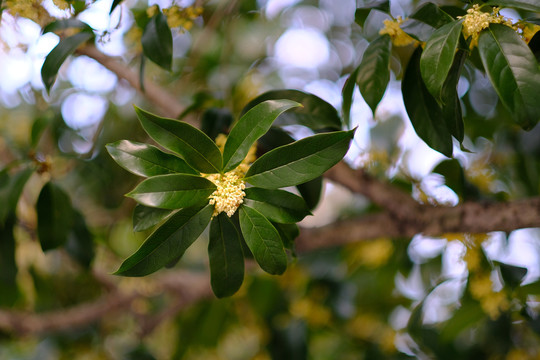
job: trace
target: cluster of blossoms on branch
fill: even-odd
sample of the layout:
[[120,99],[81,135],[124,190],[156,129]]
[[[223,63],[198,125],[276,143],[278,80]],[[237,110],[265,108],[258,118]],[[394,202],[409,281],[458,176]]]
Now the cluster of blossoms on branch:
[[510,27],[516,29],[510,20],[500,14],[500,8],[496,7],[492,9],[492,13],[482,12],[478,4],[474,4],[473,7],[467,10],[467,14],[463,16],[459,16],[458,19],[463,19],[463,32],[466,38],[472,37],[470,47],[472,48],[478,44],[478,38],[481,31],[488,28],[489,24],[502,24]]
[[416,42],[416,40],[406,33],[401,29],[401,25],[404,21],[401,16],[399,16],[393,20],[387,19],[383,21],[384,28],[379,31],[380,35],[388,34],[392,40],[392,43],[396,46],[406,46],[412,44]]
[[[189,31],[193,26],[193,22],[197,17],[201,16],[203,12],[203,7],[197,6],[181,7],[177,5],[173,5],[162,9],[163,14],[166,16],[168,25],[171,28],[175,28],[180,27],[184,30]],[[158,4],[148,8],[147,13],[148,17],[153,17],[159,10]]]

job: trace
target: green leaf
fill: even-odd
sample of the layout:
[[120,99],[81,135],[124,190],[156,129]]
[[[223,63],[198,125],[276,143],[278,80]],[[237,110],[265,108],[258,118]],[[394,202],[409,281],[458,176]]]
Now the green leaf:
[[0,297],[0,306],[9,308],[9,307],[13,306],[19,297],[19,291],[16,278],[18,270],[15,257],[15,238],[13,232],[16,221],[16,217],[14,212],[11,212],[6,218],[4,222],[0,224],[0,286],[2,295]]
[[42,34],[45,34],[49,32],[54,32],[73,28],[77,28],[87,32],[92,33],[93,29],[86,23],[75,18],[70,18],[66,19],[62,19],[54,21],[45,26],[42,30]]
[[[227,134],[233,121],[233,117],[229,110],[225,109],[217,108],[210,108],[205,111],[202,116],[201,126],[201,130],[212,139],[216,139],[219,134]],[[204,106],[207,99],[197,99],[206,96],[201,94],[195,98],[196,103],[190,106],[195,108]],[[200,101],[202,103],[197,103]],[[186,113],[187,110],[183,112]]]
[[185,208],[197,205],[201,205],[208,201],[208,197],[216,190],[216,187],[211,181],[199,176],[185,174],[171,174],[167,175],[162,175],[151,177],[143,181],[133,190],[126,195],[146,206],[167,209],[174,209]]
[[387,0],[375,0],[371,1],[364,1],[364,7],[356,9],[355,14],[355,21],[359,26],[363,27],[366,20],[372,9],[373,10],[378,10],[386,13],[390,13],[390,2]]
[[30,177],[33,173],[33,169],[27,168],[29,169],[23,169],[12,175],[9,175],[7,169],[0,171],[0,225],[4,223],[9,215],[15,213],[16,207],[21,194],[25,185]]
[[205,134],[196,128],[184,122],[172,119],[160,117],[135,107],[137,115],[144,129],[157,143],[170,150],[178,154],[193,168],[204,173],[218,173],[222,168],[222,156],[221,152],[214,142]]
[[264,93],[247,104],[241,112],[244,114],[256,105],[267,100],[272,100],[287,99],[302,104],[303,107],[294,109],[283,114],[277,119],[275,125],[281,126],[288,125],[302,125],[317,131],[329,129],[334,130],[341,130],[342,126],[341,120],[337,111],[333,106],[317,96],[297,90],[275,90]]
[[71,203],[69,196],[66,192],[57,185],[51,182],[47,182],[43,187],[39,195],[36,206],[37,216],[37,232],[43,251],[51,250],[64,245],[67,240],[72,227],[75,215]]
[[73,213],[73,226],[69,232],[65,246],[67,253],[81,265],[88,270],[95,254],[93,244],[93,237],[87,226],[84,218],[78,211],[74,210]]
[[494,264],[499,265],[500,272],[505,284],[512,289],[518,287],[522,282],[528,271],[527,268],[522,267],[503,263],[494,260]]
[[245,205],[239,207],[239,217],[241,230],[246,243],[251,251],[255,259],[262,269],[268,273],[273,274],[281,274],[286,270],[287,264],[287,257],[279,234],[275,228],[266,217],[256,210]]
[[109,14],[113,14],[112,13],[115,9],[123,0],[113,0],[113,2],[111,6]]
[[211,221],[208,250],[211,275],[211,284],[214,294],[219,298],[230,296],[237,292],[242,284],[244,276],[244,261],[243,252],[238,231],[236,227],[225,213],[221,213]]
[[299,236],[300,232],[298,225],[294,224],[273,223],[274,226],[280,235],[285,248],[291,251],[293,256],[296,256],[294,246],[294,240]]
[[177,258],[180,258],[189,247],[200,235],[209,224],[213,211],[213,207],[209,205],[202,208],[198,207],[185,208],[179,211],[153,232],[136,252],[123,262],[118,270],[115,274],[125,276],[145,276],[158,270]]
[[312,210],[316,207],[320,200],[322,192],[323,186],[323,178],[324,177],[320,176],[307,182],[302,184],[297,185],[297,188],[300,194],[306,203],[309,209]]
[[167,18],[159,11],[155,16],[152,17],[145,27],[141,40],[144,55],[159,66],[166,70],[171,71],[173,54],[173,47],[172,34],[167,22]]
[[442,112],[449,131],[461,144],[464,138],[464,123],[462,114],[461,103],[457,90],[457,88],[461,74],[465,61],[467,58],[467,52],[464,50],[458,50],[455,56],[447,78],[442,88]]
[[300,221],[306,216],[312,214],[305,202],[302,198],[287,191],[281,190],[272,190],[253,187],[245,188],[245,194],[244,203],[259,212],[271,221],[281,223],[295,223]]
[[422,78],[429,92],[437,99],[441,102],[442,89],[451,67],[455,56],[462,28],[462,23],[460,19],[444,25],[435,31],[428,40],[422,53],[420,60],[420,67]]
[[443,341],[448,342],[453,341],[462,332],[485,318],[485,314],[478,302],[469,300],[464,302],[462,299],[462,305],[444,325],[439,336]]
[[224,171],[227,172],[232,170],[238,166],[244,159],[248,153],[252,145],[263,135],[268,131],[276,118],[285,111],[294,107],[302,106],[300,104],[289,100],[268,100],[258,104],[245,113],[234,125],[229,134],[224,148],[223,155]]
[[73,54],[76,49],[82,44],[94,37],[94,33],[84,31],[68,37],[61,39],[57,46],[47,55],[42,66],[41,73],[42,80],[48,93],[54,83],[60,67],[69,55]]
[[344,123],[345,123],[348,129],[351,125],[350,122],[350,113],[353,101],[354,91],[356,85],[356,81],[358,74],[359,68],[356,68],[350,75],[347,79],[342,90],[342,111]]
[[464,199],[465,183],[465,175],[463,169],[461,165],[457,159],[450,159],[440,162],[432,171],[443,176],[445,180],[445,185],[451,189],[458,195],[460,199]]
[[383,35],[378,37],[373,41],[369,45],[365,51],[359,69],[358,75],[356,80],[361,94],[366,102],[370,107],[373,113],[375,113],[376,108],[385,93],[387,85],[390,79],[390,64],[391,40],[388,35]]
[[420,58],[422,50],[419,46],[412,55],[406,70],[402,83],[402,90],[403,98],[407,113],[416,132],[421,139],[429,146],[447,156],[451,158],[453,149],[451,134],[446,125],[442,112],[433,96],[429,93],[422,80],[420,72]]
[[255,186],[270,189],[274,189],[301,184],[311,180],[321,175],[344,157],[348,150],[350,141],[354,137],[354,130],[314,135],[284,146],[279,147],[265,154],[254,162],[246,174],[244,180]]
[[511,7],[519,9],[524,10],[535,12],[540,12],[540,3],[536,0],[491,0],[486,3],[488,5],[504,7]]
[[485,70],[502,103],[509,111],[517,123],[525,129],[530,129],[537,123],[540,117],[540,103],[539,99],[540,89],[540,69],[533,53],[514,30],[504,25],[498,24],[491,24],[488,29],[484,30],[479,37],[478,47]]
[[437,5],[428,2],[418,9],[415,13],[410,16],[410,18],[420,21],[429,25],[437,29],[444,25],[455,20],[447,13],[441,9]]
[[133,230],[137,232],[146,230],[156,225],[170,215],[173,211],[166,209],[164,209],[149,207],[140,204],[136,204],[133,215]]
[[48,126],[51,122],[51,118],[45,115],[46,116],[40,116],[36,118],[32,124],[31,132],[30,137],[30,142],[32,147],[36,147],[44,131]]
[[191,168],[185,161],[174,155],[165,153],[157,148],[153,146],[142,143],[125,140],[121,140],[114,143],[108,144],[106,147],[112,158],[122,167],[133,174],[144,177],[176,173],[193,174],[197,176],[198,172]]

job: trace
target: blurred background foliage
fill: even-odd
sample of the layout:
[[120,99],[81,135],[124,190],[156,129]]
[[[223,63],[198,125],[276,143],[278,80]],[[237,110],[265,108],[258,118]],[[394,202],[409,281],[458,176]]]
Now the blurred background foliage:
[[[395,359],[418,358],[457,359],[537,359],[540,355],[539,270],[539,231],[527,228],[507,234],[447,234],[440,238],[382,238],[298,255],[283,276],[275,277],[249,270],[240,292],[230,298],[219,301],[208,295],[190,302],[187,295],[164,291],[158,286],[164,273],[183,277],[178,269],[206,275],[205,242],[196,243],[177,266],[145,278],[118,278],[109,276],[141,243],[150,231],[135,233],[132,229],[133,201],[123,196],[137,183],[136,177],[114,164],[103,145],[121,139],[148,141],[136,119],[132,104],[152,109],[146,97],[92,59],[83,55],[70,57],[61,68],[51,92],[46,91],[39,74],[43,60],[60,39],[54,33],[40,34],[41,28],[55,18],[76,17],[93,27],[99,51],[117,58],[150,81],[160,84],[184,107],[184,119],[225,128],[253,98],[267,91],[287,88],[313,93],[340,110],[341,90],[388,16],[374,10],[360,27],[355,21],[355,9],[378,5],[376,1],[333,0],[148,1],[4,0],[0,38],[0,277],[0,304],[3,312],[61,312],[84,303],[96,301],[116,291],[141,295],[124,304],[130,308],[75,328],[33,335],[0,330],[0,359]],[[512,200],[540,195],[540,127],[525,132],[513,124],[485,76],[471,67],[464,70],[458,89],[465,119],[465,151],[456,150],[452,161],[433,151],[416,137],[406,116],[400,95],[401,59],[411,55],[405,47],[392,53],[392,78],[386,94],[374,115],[355,89],[350,119],[358,131],[346,161],[410,192],[419,203],[454,205],[463,201]],[[300,225],[317,226],[377,211],[369,200],[326,181],[325,192],[313,218]],[[173,59],[170,73],[143,56],[141,38],[149,17],[161,8],[172,30]],[[390,10],[394,17],[411,15],[424,1],[390,1]],[[509,10],[506,16],[539,20],[539,13]],[[295,125],[286,127],[295,138],[307,135],[311,130]],[[436,4],[464,8],[464,1],[440,0]]]

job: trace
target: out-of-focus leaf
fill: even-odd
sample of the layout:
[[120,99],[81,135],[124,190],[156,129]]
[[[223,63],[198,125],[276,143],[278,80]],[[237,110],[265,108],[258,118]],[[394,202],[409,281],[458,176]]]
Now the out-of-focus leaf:
[[141,39],[144,55],[159,66],[166,70],[171,71],[173,54],[173,47],[172,34],[167,22],[167,18],[159,11],[156,15],[152,17],[146,25]]
[[134,174],[139,176],[146,177],[175,173],[191,174],[195,175],[199,173],[191,168],[185,161],[174,155],[165,153],[157,148],[153,146],[142,143],[125,140],[121,140],[114,143],[108,144],[106,147],[110,155],[120,166]]
[[372,10],[378,10],[386,13],[390,13],[390,0],[374,0],[372,1],[368,1],[364,3],[362,8],[357,8],[355,12],[355,21],[359,26],[363,27],[368,16]]
[[430,2],[428,2],[418,9],[415,13],[410,16],[410,18],[423,22],[437,29],[444,25],[455,20],[451,16],[436,5]]
[[463,170],[458,160],[456,159],[449,159],[441,162],[434,168],[433,172],[442,175],[445,179],[445,185],[452,189],[462,200],[465,186],[465,175]]
[[208,205],[202,208],[193,207],[180,210],[152,233],[135,253],[125,260],[115,274],[125,276],[144,276],[154,272],[165,266],[173,260],[181,257],[187,249],[199,236],[209,224],[213,211],[212,206]]
[[306,203],[309,209],[312,210],[317,206],[320,200],[322,192],[323,186],[323,180],[322,176],[320,176],[305,183],[303,183],[296,186],[300,194]]
[[431,95],[441,102],[442,92],[443,87],[453,63],[461,33],[462,25],[461,19],[456,21],[446,24],[435,31],[428,40],[425,46],[420,59],[420,67],[422,78]]
[[34,121],[32,125],[30,138],[30,142],[32,147],[35,147],[38,143],[42,134],[52,120],[49,117],[45,116],[38,116]]
[[112,13],[115,9],[123,0],[113,0],[113,2],[111,6],[109,14],[113,14]]
[[314,95],[297,90],[275,90],[264,93],[251,101],[243,108],[242,114],[244,114],[256,105],[264,101],[269,100],[289,99],[303,105],[304,106],[284,113],[279,116],[275,124],[280,126],[289,125],[302,125],[317,131],[329,129],[334,130],[341,130],[341,120],[338,113],[334,107],[322,99]]
[[244,159],[255,141],[267,132],[274,121],[280,114],[292,108],[300,106],[300,104],[290,100],[270,100],[259,103],[244,114],[234,125],[230,132],[225,145],[223,153],[223,168],[225,172],[230,171],[237,167]]
[[62,30],[69,29],[73,28],[80,29],[87,32],[92,33],[93,29],[86,23],[78,19],[71,17],[73,18],[63,19],[57,20],[50,23],[43,28],[42,31],[43,34],[50,32],[54,32]]
[[33,172],[33,170],[28,168],[29,169],[24,169],[12,175],[8,174],[7,169],[0,171],[0,224],[1,226],[9,215],[15,213],[16,208],[19,198],[26,183]]
[[374,115],[377,106],[381,100],[386,90],[390,77],[390,62],[391,40],[388,35],[382,35],[370,43],[368,47],[365,51],[359,68],[358,75],[356,80],[360,91],[364,99],[371,109]]
[[453,152],[452,137],[447,127],[441,110],[436,101],[426,88],[422,80],[420,72],[420,59],[422,48],[418,47],[411,57],[402,82],[402,92],[405,106],[413,127],[420,138],[429,146],[447,156],[451,157]]
[[44,251],[50,250],[62,246],[67,242],[68,236],[74,223],[75,217],[75,213],[72,207],[69,195],[61,188],[52,182],[48,182],[43,187],[39,195],[36,206],[37,216],[37,231],[41,246]]
[[222,168],[222,156],[221,152],[214,142],[208,136],[198,129],[182,121],[160,117],[135,107],[137,115],[145,131],[158,143],[164,147],[178,154],[193,168],[204,173],[218,173]]
[[137,232],[146,230],[156,225],[168,216],[173,212],[172,210],[149,207],[140,204],[136,204],[133,215],[133,230]]
[[245,180],[255,186],[270,189],[274,189],[301,184],[311,180],[319,176],[342,159],[348,150],[350,141],[354,135],[354,130],[328,133],[315,135],[275,149],[265,154],[254,162],[246,174]]
[[540,91],[540,68],[533,53],[514,30],[505,25],[497,24],[492,24],[479,35],[478,47],[484,67],[492,84],[503,104],[509,111],[517,123],[525,129],[530,129],[540,120],[540,102],[538,98]]
[[216,186],[210,181],[202,177],[184,174],[171,174],[167,175],[161,175],[148,178],[141,183],[127,195],[143,205],[165,209],[174,209],[185,208],[197,205],[202,205],[215,190]]
[[246,243],[251,251],[257,262],[263,270],[271,274],[281,274],[286,270],[287,264],[287,257],[279,234],[273,225],[260,212],[245,205],[239,207],[239,217],[241,230]]
[[486,3],[486,5],[498,6],[503,7],[511,7],[523,10],[526,10],[534,12],[540,12],[540,3],[536,0],[491,0]]
[[15,303],[19,296],[19,292],[16,280],[17,272],[18,270],[15,258],[15,240],[13,232],[13,229],[16,222],[16,217],[14,212],[11,212],[0,224],[0,285],[1,291],[0,302],[0,306],[9,308]]
[[281,190],[272,190],[253,187],[245,189],[246,195],[244,199],[245,204],[255,209],[271,221],[281,223],[295,223],[300,221],[306,216],[311,214],[310,210],[305,202],[302,198],[287,191]]
[[82,266],[87,269],[89,268],[95,254],[93,243],[93,237],[87,226],[84,218],[78,211],[74,210],[73,215],[73,226],[69,232],[65,246],[65,248],[69,255],[77,261]]
[[359,69],[360,68],[356,68],[347,79],[342,90],[342,108],[343,120],[348,129],[351,125],[350,122],[350,113],[353,101],[354,90],[356,85],[356,81]]
[[233,117],[229,110],[216,108],[210,108],[203,113],[201,124],[201,130],[212,139],[216,139],[219,134],[227,134],[233,121]]
[[92,32],[84,31],[71,36],[61,39],[57,46],[47,55],[41,69],[41,77],[47,91],[48,93],[54,83],[61,66],[69,55],[73,54],[76,49],[82,44],[93,38],[94,34]]
[[464,301],[460,307],[445,324],[441,331],[440,336],[443,341],[448,342],[453,340],[463,331],[486,317],[478,302],[472,301]]
[[293,256],[296,256],[294,246],[294,240],[299,236],[300,232],[298,225],[294,224],[273,223],[274,226],[280,235],[282,241],[285,248],[291,251]]
[[242,248],[238,231],[226,214],[221,213],[211,221],[208,251],[211,274],[211,284],[214,294],[219,298],[231,296],[239,289],[242,284],[244,276],[244,261]]
[[506,285],[513,289],[519,286],[522,282],[527,273],[527,268],[522,267],[503,263],[495,261],[494,263],[499,266],[500,272],[505,284]]

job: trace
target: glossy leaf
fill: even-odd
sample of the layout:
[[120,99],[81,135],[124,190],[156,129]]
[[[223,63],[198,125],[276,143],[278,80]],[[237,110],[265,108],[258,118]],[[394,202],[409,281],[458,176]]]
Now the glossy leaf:
[[499,266],[500,272],[506,286],[508,286],[513,289],[520,285],[527,274],[528,271],[527,268],[514,265],[507,264],[495,261],[494,263]]
[[27,169],[23,169],[16,173],[11,175],[8,173],[7,169],[0,171],[0,225],[5,221],[10,214],[15,214],[17,203],[25,185],[32,174],[33,170],[29,168]]
[[276,118],[282,113],[291,108],[301,106],[300,104],[289,100],[269,100],[258,104],[245,113],[234,125],[229,134],[224,148],[223,155],[224,171],[227,172],[232,170],[238,166],[244,159],[248,153],[252,145],[263,135],[268,131]]
[[448,129],[453,136],[462,144],[464,137],[464,124],[461,106],[461,102],[458,95],[457,88],[461,74],[465,61],[467,58],[467,52],[464,50],[458,50],[454,58],[454,60],[441,92],[442,107],[441,109]]
[[222,157],[221,152],[214,142],[200,130],[182,121],[160,117],[135,107],[137,115],[144,129],[157,143],[170,150],[178,154],[193,168],[204,173],[218,173],[222,168]]
[[[229,110],[225,109],[217,108],[211,108],[206,110],[203,114],[201,124],[201,130],[212,139],[216,139],[219,134],[227,134],[233,121],[233,117]],[[190,106],[195,108],[204,106],[205,100],[195,98],[196,103]],[[198,96],[205,98],[205,95]],[[187,115],[187,110],[183,112]],[[197,103],[200,101],[202,103]]]
[[350,113],[353,101],[355,86],[359,68],[356,68],[347,79],[342,90],[342,109],[343,119],[345,124],[349,129],[351,125],[350,120]]
[[89,268],[95,254],[93,243],[93,236],[87,226],[84,217],[78,211],[74,210],[73,213],[73,225],[69,232],[65,246],[66,252],[82,266],[87,269]]
[[361,94],[364,99],[374,113],[386,90],[390,77],[390,64],[391,40],[388,35],[382,35],[370,43],[364,53],[359,69],[358,75],[356,80]]
[[75,18],[69,18],[67,19],[62,19],[54,21],[48,24],[43,28],[42,33],[44,34],[50,32],[54,32],[74,28],[80,29],[90,33],[94,30],[88,24]]
[[420,65],[421,47],[418,47],[409,61],[402,83],[402,90],[403,98],[407,113],[416,132],[421,139],[429,146],[447,156],[451,158],[453,149],[451,135],[446,125],[442,112],[433,96],[429,93],[422,80],[420,72]]
[[462,23],[460,19],[444,25],[435,31],[428,40],[425,46],[420,59],[420,67],[422,78],[429,92],[437,99],[442,102],[441,98],[442,89],[451,67],[455,56],[462,28]]
[[172,210],[149,207],[140,204],[136,204],[133,215],[133,230],[137,232],[146,230],[158,224],[167,217],[173,212]]
[[153,273],[166,265],[175,259],[180,258],[189,247],[200,235],[205,229],[209,223],[213,212],[212,206],[208,205],[202,208],[193,207],[180,210],[153,232],[136,252],[123,262],[118,270],[115,274],[125,276],[144,276]]
[[410,16],[410,18],[420,21],[429,25],[437,29],[444,25],[454,21],[454,19],[447,13],[441,9],[436,5],[432,3],[428,2],[418,9],[415,13]]
[[162,175],[151,177],[143,181],[133,190],[127,195],[143,205],[165,209],[176,209],[190,207],[196,205],[201,205],[205,203],[216,187],[212,182],[202,177],[184,174],[170,174],[168,175]]
[[339,130],[342,128],[341,120],[337,111],[332,105],[315,95],[297,90],[274,90],[265,93],[250,101],[245,107],[241,113],[244,114],[256,105],[267,100],[272,100],[287,99],[302,104],[303,107],[293,109],[280,115],[275,124],[280,126],[289,125],[302,125],[317,131],[329,129],[334,130]]
[[246,174],[245,180],[255,186],[270,189],[274,189],[301,184],[311,180],[319,176],[342,159],[348,151],[350,141],[354,135],[354,130],[314,135],[284,146],[279,147],[265,154],[254,162]]
[[312,214],[305,202],[302,198],[287,191],[281,190],[274,190],[251,187],[244,190],[246,194],[244,201],[245,204],[258,211],[271,221],[281,223],[295,223],[300,221],[306,216]]
[[364,2],[364,7],[356,9],[355,14],[355,22],[362,27],[363,27],[367,18],[372,10],[378,10],[386,13],[390,13],[390,2],[387,0],[375,0],[369,1]]
[[492,24],[479,35],[478,48],[484,67],[491,82],[503,104],[509,111],[517,123],[525,129],[530,129],[540,120],[540,101],[538,101],[540,92],[540,69],[533,53],[514,30],[504,25]]
[[323,184],[323,180],[322,176],[320,176],[305,183],[297,185],[297,188],[300,194],[306,203],[309,209],[312,210],[317,206],[320,200],[322,194]]
[[157,12],[146,25],[141,40],[144,55],[152,61],[164,69],[170,71],[172,67],[173,47],[172,34],[167,22],[167,18],[161,12]]
[[226,214],[221,213],[211,221],[208,250],[211,278],[211,284],[214,294],[219,298],[233,295],[239,289],[242,284],[244,276],[244,258],[238,230]]
[[242,205],[239,209],[239,217],[241,230],[246,243],[251,251],[255,259],[262,269],[268,273],[273,274],[281,274],[286,270],[287,264],[287,257],[279,234],[275,228],[266,217],[256,210],[248,206]]
[[40,193],[36,204],[37,218],[37,232],[43,251],[51,250],[64,245],[67,240],[73,224],[74,218],[74,212],[69,195],[61,188],[52,182],[48,182],[43,187]]
[[296,256],[294,246],[294,240],[300,235],[300,230],[297,224],[272,223],[280,235],[284,246],[287,250],[291,251],[293,256]]
[[536,0],[490,0],[485,4],[490,5],[504,7],[511,7],[523,10],[526,10],[534,12],[540,12],[540,3]]
[[16,221],[16,217],[14,211],[8,215],[3,223],[0,223],[0,285],[1,291],[0,302],[0,306],[9,308],[14,305],[19,296],[19,292],[17,284],[17,274],[18,270],[15,255],[15,238],[13,232]]
[[82,44],[94,37],[94,33],[83,31],[71,36],[61,39],[57,46],[47,55],[41,69],[41,77],[47,91],[48,93],[54,83],[61,66],[67,58],[69,56]]
[[122,167],[133,174],[144,177],[176,173],[193,174],[195,175],[199,173],[193,169],[182,159],[176,156],[164,152],[153,146],[142,143],[125,140],[121,140],[114,143],[108,144],[106,147],[112,158]]

